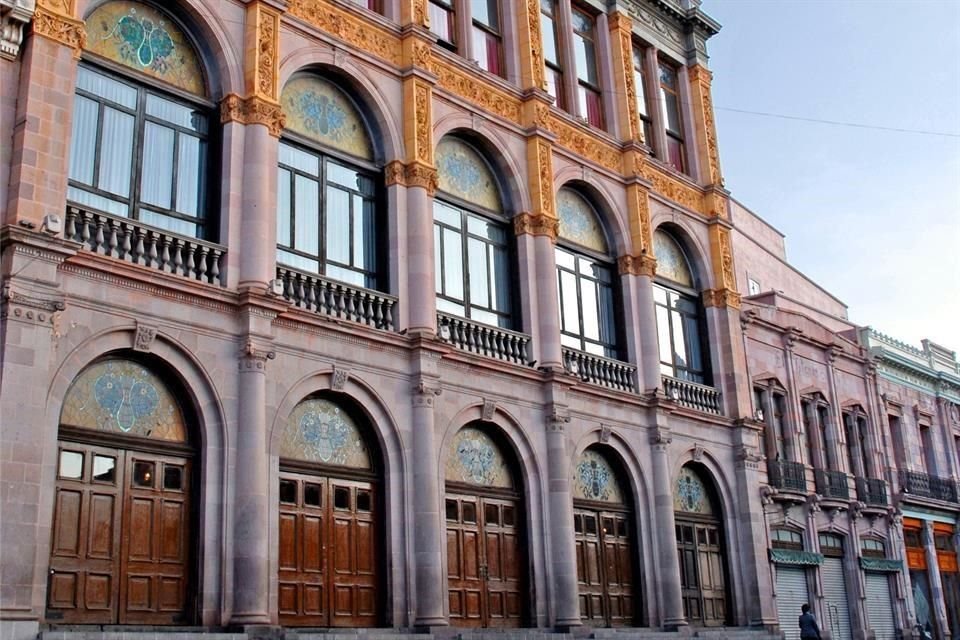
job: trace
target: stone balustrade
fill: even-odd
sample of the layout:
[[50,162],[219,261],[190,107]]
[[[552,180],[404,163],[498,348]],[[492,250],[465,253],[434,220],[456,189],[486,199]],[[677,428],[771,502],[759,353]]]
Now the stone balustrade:
[[134,220],[86,210],[71,206],[66,210],[65,239],[81,243],[85,250],[135,264],[210,284],[225,286],[222,268],[226,253],[224,246],[151,227]]
[[663,375],[662,380],[664,393],[669,397],[683,406],[707,413],[721,415],[721,394],[719,390],[710,386]]
[[587,382],[616,390],[632,392],[636,392],[636,366],[617,360],[594,355],[574,349],[563,347],[562,356],[564,368],[567,372]]
[[354,322],[385,331],[396,331],[395,309],[397,302],[396,297],[380,292],[329,279],[317,274],[312,274],[278,264],[276,274],[282,289],[283,297],[297,307],[335,318]]
[[437,331],[440,339],[463,350],[517,364],[530,365],[529,349],[530,337],[525,334],[475,322],[467,319],[442,313],[437,313]]

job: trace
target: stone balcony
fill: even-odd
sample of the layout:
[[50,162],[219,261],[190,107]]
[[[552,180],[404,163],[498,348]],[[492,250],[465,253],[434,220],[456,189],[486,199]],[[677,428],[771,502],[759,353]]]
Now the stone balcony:
[[476,322],[471,320],[443,313],[437,313],[437,333],[440,339],[462,350],[484,356],[522,365],[529,366],[531,362],[529,354],[530,336],[517,332]]
[[664,375],[661,377],[664,393],[682,406],[706,413],[720,415],[722,412],[720,391],[713,387]]
[[906,495],[960,504],[957,483],[949,478],[943,478],[920,472],[905,470],[900,473],[901,488]]
[[831,500],[848,501],[850,496],[849,491],[848,477],[845,472],[839,471],[815,469],[815,480],[817,493],[821,495],[826,500]]

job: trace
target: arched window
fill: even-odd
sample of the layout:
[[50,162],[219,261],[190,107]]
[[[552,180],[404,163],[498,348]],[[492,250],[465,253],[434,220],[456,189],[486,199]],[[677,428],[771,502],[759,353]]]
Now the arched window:
[[145,3],[116,0],[99,6],[86,18],[87,44],[77,75],[70,150],[68,200],[73,203],[192,237],[211,238],[216,234],[207,221],[210,197],[207,190],[210,140],[213,118],[200,59],[189,37],[172,16]]
[[702,315],[694,278],[690,264],[680,244],[668,233],[658,230],[654,234],[654,249],[657,262],[657,277],[653,289],[656,312],[661,374],[698,383],[709,383],[707,362],[702,337]]
[[313,74],[304,73],[294,76],[283,89],[281,102],[286,119],[286,128],[279,146],[277,225],[277,262],[310,273],[320,274],[358,286],[374,289],[382,286],[379,276],[380,264],[377,233],[378,197],[381,187],[381,173],[374,163],[374,151],[367,124],[361,112],[347,94],[330,81]]
[[594,208],[582,195],[570,188],[561,188],[556,195],[559,220],[559,237],[555,253],[557,266],[562,345],[597,355],[614,358],[620,357],[615,318],[614,267],[609,254],[607,241],[599,218]]
[[435,285],[438,311],[472,319],[482,323],[509,329],[515,328],[513,315],[510,230],[502,210],[501,196],[494,173],[475,148],[463,140],[447,136],[439,142],[435,154],[439,183],[434,209]]

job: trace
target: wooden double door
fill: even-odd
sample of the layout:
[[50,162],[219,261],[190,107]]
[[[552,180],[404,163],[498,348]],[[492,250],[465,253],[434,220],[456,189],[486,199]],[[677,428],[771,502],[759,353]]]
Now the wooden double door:
[[595,626],[616,626],[631,625],[635,622],[636,612],[633,577],[635,564],[631,531],[632,513],[625,511],[611,511],[575,504],[574,515],[574,532],[576,548],[580,611],[581,617],[585,623]]
[[679,559],[682,596],[685,617],[690,624],[702,626],[723,626],[727,620],[727,589],[725,580],[726,564],[723,548],[723,537],[719,523],[710,523],[691,521],[683,521],[678,517],[676,524],[676,533]]
[[522,515],[519,499],[492,496],[451,493],[448,487],[445,508],[447,538],[449,611],[451,624],[455,626],[478,627],[520,627],[523,621],[525,597],[523,592],[525,579],[526,558],[523,552]]
[[279,622],[285,626],[335,627],[372,627],[380,624],[380,563],[378,555],[378,522],[376,484],[369,480],[354,480],[283,471],[279,481],[279,570],[278,593]]
[[191,586],[191,461],[189,457],[61,441],[59,447],[46,611],[47,622],[71,624],[182,624],[191,622],[193,605],[188,596],[196,592]]

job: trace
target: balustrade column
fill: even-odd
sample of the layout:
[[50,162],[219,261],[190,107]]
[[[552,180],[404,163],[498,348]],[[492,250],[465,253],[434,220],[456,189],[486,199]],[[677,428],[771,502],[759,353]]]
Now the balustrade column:
[[571,418],[555,410],[548,418],[546,426],[549,526],[551,540],[552,568],[550,573],[554,587],[554,625],[561,629],[581,625],[575,541],[573,526],[573,506],[570,485],[570,461],[567,454],[564,426]]
[[254,625],[270,623],[269,597],[269,555],[270,551],[269,528],[271,513],[269,502],[266,404],[266,363],[275,357],[274,352],[260,349],[252,341],[247,343],[239,359],[238,394],[238,412],[236,442],[236,457],[233,472],[234,499],[233,510],[233,608],[230,618],[231,625]]
[[443,524],[440,511],[439,462],[434,433],[435,428],[434,399],[442,393],[434,380],[421,379],[414,389],[412,399],[413,461],[414,560],[416,593],[414,625],[423,628],[447,625],[448,621],[444,615],[444,606],[446,578],[443,574],[442,559],[443,549]]
[[671,438],[666,430],[658,429],[650,438],[654,489],[654,518],[658,561],[657,566],[659,573],[656,580],[661,598],[661,626],[666,630],[674,630],[688,625],[684,615],[679,570],[679,557],[676,538],[672,480],[670,472],[668,451]]

